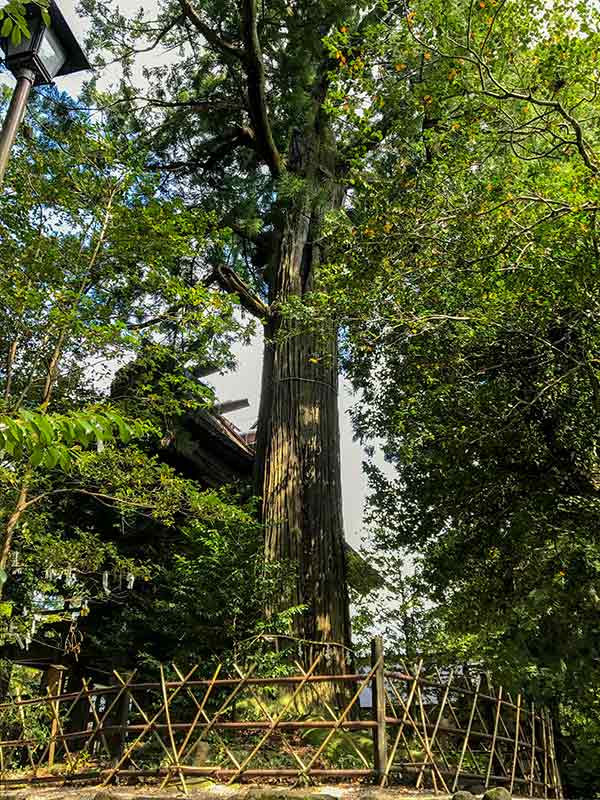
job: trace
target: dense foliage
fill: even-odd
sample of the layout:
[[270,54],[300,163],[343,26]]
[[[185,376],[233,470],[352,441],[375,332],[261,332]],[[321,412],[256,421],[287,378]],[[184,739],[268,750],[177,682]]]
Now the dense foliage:
[[391,559],[406,551],[419,556],[419,595],[435,605],[422,612],[421,648],[483,660],[507,680],[524,684],[532,694],[553,705],[563,730],[562,754],[571,791],[592,791],[597,742],[598,653],[600,473],[598,434],[600,416],[598,195],[597,58],[600,20],[596,9],[575,3],[483,2],[477,3],[417,3],[398,34],[397,90],[381,94],[381,104],[403,102],[408,116],[371,161],[371,171],[357,173],[347,212],[330,223],[339,246],[336,258],[322,274],[322,292],[314,293],[312,309],[294,307],[296,315],[343,325],[345,368],[360,393],[355,419],[360,436],[381,439],[395,478],[371,465],[374,541]]
[[[192,476],[182,476],[155,455],[182,415],[207,406],[213,397],[195,373],[230,363],[228,344],[242,330],[228,298],[209,289],[194,271],[212,216],[160,197],[155,176],[146,170],[146,155],[135,142],[88,120],[84,112],[65,111],[66,98],[53,93],[32,105],[32,136],[22,141],[11,163],[7,190],[0,200],[0,244],[3,350],[0,378],[0,477],[2,540],[2,641],[26,649],[44,629],[44,643],[76,655],[84,648],[111,641],[111,651],[119,663],[130,663],[143,651],[164,658],[181,646],[182,628],[174,624],[171,611],[187,599],[186,625],[192,625],[206,653],[226,649],[254,631],[266,577],[256,567],[261,538],[252,509],[240,499],[209,491]],[[135,364],[135,381],[123,368],[111,394],[111,382],[118,367]],[[160,638],[161,624],[172,642]],[[223,588],[217,605],[216,582]],[[234,552],[241,560],[232,568]]]

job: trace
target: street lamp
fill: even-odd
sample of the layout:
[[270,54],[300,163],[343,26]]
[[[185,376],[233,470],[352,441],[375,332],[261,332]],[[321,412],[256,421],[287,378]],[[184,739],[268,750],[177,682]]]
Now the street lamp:
[[51,0],[49,10],[50,26],[46,26],[40,6],[30,2],[26,8],[26,18],[30,36],[16,44],[8,37],[0,38],[0,46],[4,52],[4,63],[18,80],[0,136],[0,186],[1,186],[11,150],[20,124],[23,118],[31,90],[34,85],[44,85],[51,84],[55,77],[71,74],[80,71],[90,69],[89,63],[69,26],[55,3]]

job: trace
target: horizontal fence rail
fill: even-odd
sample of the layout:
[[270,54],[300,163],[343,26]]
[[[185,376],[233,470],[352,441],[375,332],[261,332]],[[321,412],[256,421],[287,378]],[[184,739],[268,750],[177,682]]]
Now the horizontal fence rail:
[[199,666],[184,673],[176,666],[160,669],[160,681],[135,683],[135,674],[125,677],[115,671],[111,685],[98,686],[81,679],[78,691],[61,691],[57,682],[44,697],[26,698],[18,694],[0,706],[0,786],[47,783],[100,782],[155,777],[162,787],[177,780],[185,794],[192,779],[202,777],[233,782],[263,778],[308,782],[369,779],[383,785],[401,783],[442,793],[500,785],[524,795],[562,799],[551,718],[544,709],[493,686],[488,675],[469,676],[464,669],[445,672],[423,665],[386,667],[381,642],[375,641],[370,668],[362,674],[320,675],[321,654],[306,668],[296,662],[293,675],[270,678],[255,676],[252,668],[233,667],[233,674],[225,676],[220,664],[209,678],[198,678]]

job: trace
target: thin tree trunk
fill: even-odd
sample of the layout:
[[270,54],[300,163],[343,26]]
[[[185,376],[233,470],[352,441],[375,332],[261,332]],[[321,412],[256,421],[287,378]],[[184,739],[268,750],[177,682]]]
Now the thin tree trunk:
[[[2,539],[0,550],[0,568],[5,571],[8,563],[14,533],[23,513],[27,506],[30,474],[29,469],[25,474],[22,481],[14,511],[7,521]],[[0,599],[3,594],[3,584],[0,582]]]
[[13,662],[7,659],[0,659],[0,702],[4,702],[8,699],[13,668]]

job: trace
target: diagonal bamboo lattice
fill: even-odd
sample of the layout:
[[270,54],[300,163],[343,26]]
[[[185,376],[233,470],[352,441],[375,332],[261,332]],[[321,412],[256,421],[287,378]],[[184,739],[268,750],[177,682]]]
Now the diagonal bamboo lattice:
[[419,663],[411,672],[403,665],[403,671],[386,673],[387,706],[391,715],[386,718],[387,724],[396,730],[382,781],[384,785],[395,770],[416,775],[415,786],[420,789],[427,780],[432,789],[451,793],[468,784],[485,788],[499,784],[522,795],[562,798],[562,790],[555,752],[553,724],[545,710],[537,711],[533,703],[526,703],[520,693],[515,700],[499,686],[495,692],[489,675],[479,675],[474,682],[467,673],[458,674],[452,669],[444,680],[438,669],[425,676]]
[[199,665],[185,672],[175,665],[160,668],[160,681],[135,683],[135,674],[125,677],[115,671],[110,686],[93,686],[84,680],[78,690],[29,699],[18,695],[0,706],[0,786],[37,783],[97,782],[107,786],[111,781],[155,777],[162,787],[176,781],[186,795],[190,780],[202,776],[230,782],[264,778],[313,783],[332,778],[373,780],[382,785],[399,782],[446,793],[465,787],[501,785],[518,794],[562,799],[551,718],[519,694],[515,700],[501,687],[494,688],[488,675],[471,676],[458,668],[446,673],[419,663],[387,670],[381,646],[374,648],[370,669],[361,674],[321,675],[321,654],[309,665],[293,664],[294,675],[258,678],[253,668],[235,664],[226,678],[222,664],[213,669],[210,677],[199,677]]

